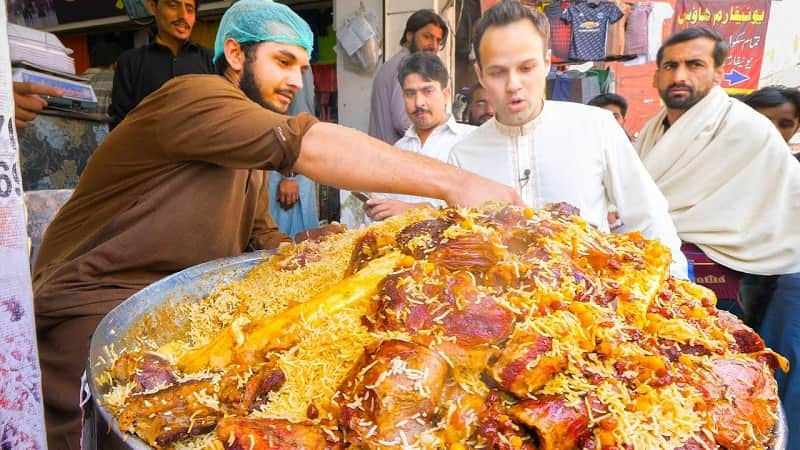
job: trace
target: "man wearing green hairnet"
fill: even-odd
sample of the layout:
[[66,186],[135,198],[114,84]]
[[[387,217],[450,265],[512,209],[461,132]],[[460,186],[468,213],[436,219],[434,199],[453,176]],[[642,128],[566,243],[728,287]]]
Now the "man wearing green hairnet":
[[312,39],[310,27],[286,6],[266,0],[240,0],[222,18],[215,48],[215,61],[219,75],[189,75],[172,79],[141,102],[95,151],[72,196],[47,229],[32,272],[49,449],[78,449],[79,419],[79,381],[87,355],[88,340],[102,317],[129,296],[160,278],[204,262],[257,249],[273,248],[289,239],[278,232],[269,214],[265,187],[267,170],[301,173],[318,182],[346,189],[410,194],[443,199],[452,204],[475,205],[494,199],[521,203],[513,190],[446,164],[395,148],[347,127],[319,122],[307,113],[293,117],[282,115],[302,85],[302,71],[308,70]]

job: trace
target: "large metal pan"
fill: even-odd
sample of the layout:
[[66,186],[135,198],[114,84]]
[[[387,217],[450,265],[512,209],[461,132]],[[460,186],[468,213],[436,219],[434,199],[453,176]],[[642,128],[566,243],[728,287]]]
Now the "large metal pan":
[[[105,347],[113,343],[118,351],[126,346],[127,331],[146,317],[182,302],[192,302],[201,300],[221,284],[227,283],[240,279],[250,271],[253,267],[269,258],[273,252],[269,251],[262,251],[235,257],[222,259],[195,266],[160,280],[137,293],[114,309],[101,321],[92,338],[87,368],[87,387],[97,412],[119,441],[123,441],[126,448],[137,450],[151,450],[149,446],[138,438],[120,431],[116,420],[100,400],[107,391],[98,387],[95,382],[95,376],[106,370],[111,361],[105,360]],[[779,421],[775,431],[776,440],[772,450],[786,450],[788,431],[783,407],[778,405]],[[176,338],[182,318],[174,317],[175,327],[161,330],[157,341],[164,342]],[[90,441],[84,448],[95,448]],[[90,436],[85,440],[94,441],[94,437]]]
[[[114,348],[118,351],[127,346],[127,341],[133,337],[126,336],[129,329],[157,312],[162,312],[179,303],[200,301],[221,284],[228,283],[242,278],[255,266],[267,260],[275,252],[267,250],[245,254],[237,257],[225,258],[194,266],[160,280],[135,294],[108,313],[99,324],[92,337],[86,372],[86,383],[99,418],[108,425],[115,436],[124,440],[126,447],[137,450],[147,450],[152,449],[145,442],[131,435],[120,431],[116,420],[102,403],[102,397],[108,390],[98,387],[95,381],[96,376],[108,369],[111,362],[106,359],[106,346],[114,343]],[[184,318],[174,317],[174,327],[165,327],[159,331],[158,341],[165,342],[180,337],[174,335],[179,331]],[[94,432],[84,432],[85,441],[95,441]],[[93,423],[84,422],[84,430],[94,429]],[[91,442],[85,442],[90,448],[94,448]],[[90,410],[92,405],[86,405]]]

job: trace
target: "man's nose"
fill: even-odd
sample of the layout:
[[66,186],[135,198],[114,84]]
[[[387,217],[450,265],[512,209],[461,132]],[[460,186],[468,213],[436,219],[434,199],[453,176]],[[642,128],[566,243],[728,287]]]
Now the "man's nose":
[[673,81],[678,82],[682,82],[687,80],[688,76],[688,69],[685,65],[679,64],[675,69],[673,73],[674,79]]
[[516,71],[512,70],[509,74],[507,86],[507,90],[510,92],[514,92],[518,91],[522,87],[520,75]]
[[302,70],[296,70],[291,72],[291,74],[287,80],[290,88],[297,92],[303,88]]

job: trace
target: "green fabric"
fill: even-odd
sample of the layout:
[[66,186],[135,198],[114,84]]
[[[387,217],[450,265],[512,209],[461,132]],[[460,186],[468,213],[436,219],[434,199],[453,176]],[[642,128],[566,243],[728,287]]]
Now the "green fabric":
[[336,35],[331,25],[326,30],[326,34],[319,36],[318,41],[319,49],[318,47],[319,56],[317,64],[327,64],[336,62],[336,54],[334,49],[336,44]]
[[311,55],[313,48],[313,34],[308,24],[287,6],[270,0],[240,0],[235,3],[227,10],[223,16],[216,36],[214,58],[215,64],[224,52],[224,44],[227,38],[231,37],[240,43],[257,42],[276,42],[296,45],[304,48]]

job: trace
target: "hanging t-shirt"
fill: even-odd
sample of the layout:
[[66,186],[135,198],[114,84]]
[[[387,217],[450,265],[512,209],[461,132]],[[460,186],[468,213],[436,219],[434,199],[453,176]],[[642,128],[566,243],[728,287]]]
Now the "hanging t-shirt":
[[550,40],[551,52],[554,62],[563,61],[569,59],[569,51],[571,43],[571,25],[561,20],[562,15],[567,4],[560,0],[556,0],[544,7],[544,13],[548,19],[550,26]]
[[641,3],[634,6],[627,20],[628,24],[626,32],[625,51],[625,55],[642,55],[647,54],[648,48],[648,21],[653,9],[652,4],[648,3]]
[[656,60],[657,52],[662,43],[662,37],[664,21],[671,18],[674,14],[674,10],[670,4],[665,2],[648,2],[652,6],[652,10],[648,18],[647,32],[648,40],[648,49],[646,55],[642,55],[633,60],[625,62],[625,65],[633,65],[642,64]]
[[572,43],[569,54],[571,59],[586,61],[601,60],[606,59],[606,39],[608,25],[622,19],[623,13],[614,3],[602,2],[595,4],[580,2],[582,3],[573,3],[562,13],[562,19],[572,24]]
[[618,8],[622,11],[623,16],[620,20],[613,24],[609,25],[606,50],[607,56],[620,56],[626,54],[624,53],[626,38],[625,40],[627,18],[631,10],[631,6],[621,0],[614,0],[614,2]]

